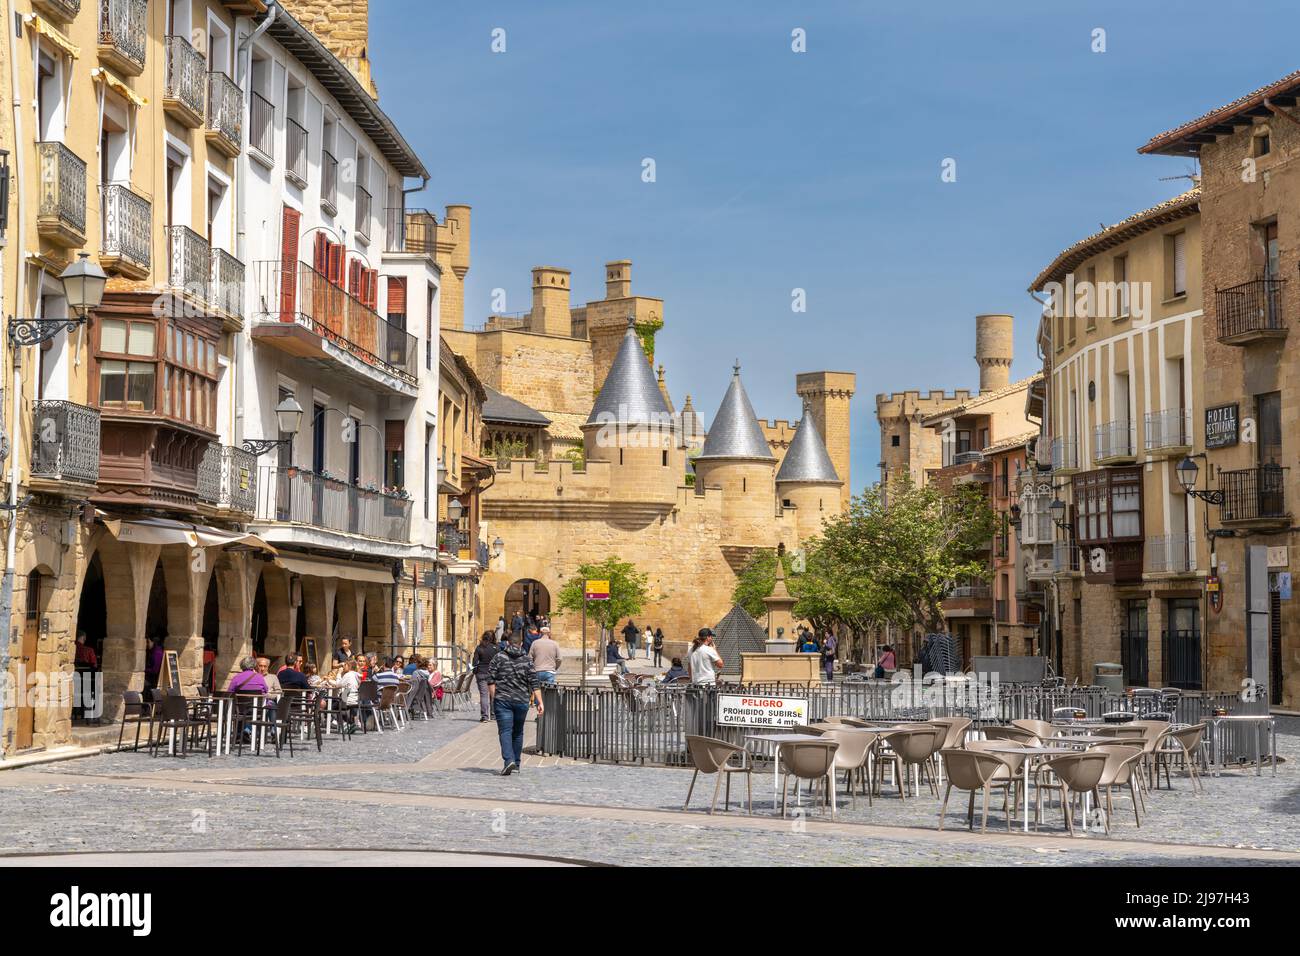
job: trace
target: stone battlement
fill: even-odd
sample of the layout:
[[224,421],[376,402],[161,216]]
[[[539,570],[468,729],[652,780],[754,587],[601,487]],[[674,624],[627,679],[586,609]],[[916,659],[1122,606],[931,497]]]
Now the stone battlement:
[[914,406],[930,404],[937,408],[966,401],[972,397],[972,392],[967,389],[958,389],[948,392],[942,389],[933,389],[923,393],[919,390],[906,390],[902,392],[876,394],[877,417],[887,417],[890,408],[896,411],[906,404]]

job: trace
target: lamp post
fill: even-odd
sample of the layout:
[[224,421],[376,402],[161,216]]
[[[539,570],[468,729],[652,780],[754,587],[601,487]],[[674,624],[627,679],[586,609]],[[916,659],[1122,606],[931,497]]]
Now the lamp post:
[[291,445],[300,428],[303,410],[293,395],[289,394],[275,407],[279,431],[288,437],[276,439],[245,439],[242,444],[244,449],[254,456],[260,456],[273,449],[285,445]]
[[[107,277],[101,268],[83,251],[76,262],[68,266],[60,276],[67,306],[74,315],[62,318],[9,318],[7,330],[12,366],[11,402],[8,422],[10,431],[8,453],[12,453],[15,459],[11,466],[8,499],[0,508],[10,513],[6,542],[6,561],[0,591],[0,673],[8,674],[13,601],[14,571],[16,553],[19,476],[16,442],[19,436],[18,418],[22,388],[21,348],[50,340],[64,330],[70,330],[87,322],[89,312],[101,305]],[[3,715],[0,713],[0,740],[3,740]],[[0,458],[7,457],[0,442]],[[0,743],[0,756],[4,750]]]

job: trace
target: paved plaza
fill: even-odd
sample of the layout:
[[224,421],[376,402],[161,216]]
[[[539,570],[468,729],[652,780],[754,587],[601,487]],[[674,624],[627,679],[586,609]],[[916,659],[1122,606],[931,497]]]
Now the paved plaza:
[[775,813],[772,774],[755,773],[753,817],[738,812],[706,814],[713,779],[701,778],[690,811],[681,811],[691,772],[674,768],[608,765],[529,755],[520,774],[501,779],[494,724],[479,724],[475,708],[411,723],[408,730],[329,741],[319,754],[312,746],[295,756],[152,758],[146,753],[112,753],[0,772],[0,853],[30,865],[54,865],[52,854],[90,854],[89,863],[148,862],[129,854],[179,850],[188,863],[289,862],[335,865],[352,852],[399,847],[412,852],[405,865],[475,865],[591,863],[595,864],[980,865],[1300,865],[1300,720],[1283,719],[1278,733],[1283,762],[1277,774],[1236,771],[1205,779],[1206,793],[1196,796],[1185,777],[1151,796],[1141,829],[1135,826],[1128,799],[1118,801],[1112,834],[1067,838],[1058,808],[1050,809],[1039,832],[1006,834],[1001,813],[991,810],[988,834],[966,832],[963,800],[953,797],[944,832],[937,831],[939,803],[927,792],[905,803],[889,790],[871,806],[860,796],[850,805],[842,793],[837,818],[821,808],[784,822]]

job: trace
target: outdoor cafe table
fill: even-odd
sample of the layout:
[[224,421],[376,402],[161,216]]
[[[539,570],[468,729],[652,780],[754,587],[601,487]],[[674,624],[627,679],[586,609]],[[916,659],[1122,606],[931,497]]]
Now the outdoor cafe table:
[[[779,790],[779,770],[780,766],[779,753],[779,746],[784,743],[798,743],[814,741],[819,738],[810,734],[792,733],[772,733],[770,734],[752,734],[744,736],[746,741],[752,741],[764,747],[771,747],[773,754],[774,782],[774,800]],[[878,733],[874,730],[867,730],[845,726],[842,732]]]
[[[1027,746],[1002,746],[984,748],[986,752],[1013,754],[1025,754],[1035,757],[1062,756],[1077,753],[1076,749],[1065,747]],[[1023,762],[1024,782],[1024,796],[1025,806],[1023,827],[1025,832],[1029,833],[1029,771],[1032,760],[1027,758]],[[1088,794],[1085,794],[1084,818],[1087,819],[1088,811]]]

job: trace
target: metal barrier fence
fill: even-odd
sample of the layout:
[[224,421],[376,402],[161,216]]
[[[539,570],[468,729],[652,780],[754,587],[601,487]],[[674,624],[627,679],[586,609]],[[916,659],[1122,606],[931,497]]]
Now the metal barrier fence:
[[[1163,707],[1159,695],[1131,697],[1095,687],[1062,690],[1032,686],[997,686],[964,679],[933,682],[840,681],[816,687],[770,684],[704,686],[678,685],[631,691],[609,688],[543,687],[544,715],[538,719],[537,746],[540,753],[601,762],[678,765],[687,763],[685,736],[707,736],[743,745],[745,735],[759,732],[756,728],[719,725],[717,718],[719,693],[807,699],[810,724],[832,716],[853,716],[871,720],[922,719],[945,716],[967,716],[979,727],[1021,719],[1050,719],[1055,708],[1071,707],[1084,711],[1090,719],[1121,709],[1140,715]],[[1221,693],[1179,697],[1173,712],[1174,723],[1194,724],[1208,718],[1217,707],[1234,714],[1267,714],[1267,702],[1243,702],[1237,694]],[[1222,753],[1214,755],[1217,763],[1231,762],[1254,753],[1253,730],[1228,726],[1219,734]]]

